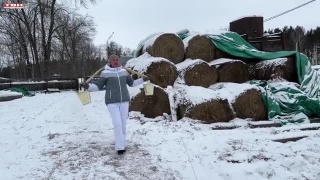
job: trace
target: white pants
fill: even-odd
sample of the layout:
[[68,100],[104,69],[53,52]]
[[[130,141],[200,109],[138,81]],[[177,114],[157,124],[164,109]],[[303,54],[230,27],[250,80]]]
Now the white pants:
[[126,125],[128,116],[129,106],[129,102],[124,102],[120,103],[116,103],[108,104],[107,107],[111,116],[114,129],[115,143],[115,150],[124,150],[126,145]]

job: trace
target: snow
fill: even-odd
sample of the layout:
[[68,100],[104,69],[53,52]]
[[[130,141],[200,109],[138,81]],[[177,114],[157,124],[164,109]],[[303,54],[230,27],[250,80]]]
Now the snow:
[[191,68],[195,65],[203,63],[207,63],[206,62],[200,59],[187,59],[177,64],[176,65],[178,71],[181,71],[186,69],[187,68]]
[[186,84],[185,81],[184,76],[187,69],[192,68],[196,65],[203,63],[208,63],[200,59],[187,59],[175,65],[176,66],[179,73],[178,77],[175,82],[175,84]]
[[[308,96],[313,97],[319,97],[320,94],[316,95],[319,89],[320,79],[320,71],[314,70],[312,70],[304,76],[304,79],[302,83],[301,88]],[[307,82],[304,82],[305,81]],[[308,83],[309,82],[311,83]]]
[[178,31],[177,30],[176,34],[186,34],[190,32],[188,29],[182,29]]
[[139,42],[137,47],[135,53],[134,57],[137,57],[137,52],[139,52],[143,47],[144,49],[145,42],[149,40],[151,38],[159,34],[161,34],[161,32],[156,32],[158,33],[153,33],[148,36],[144,39]]
[[274,59],[262,61],[258,63],[257,64],[256,66],[261,69],[268,68],[272,66],[276,67],[282,65],[283,65],[287,62],[287,58],[278,58]]
[[145,83],[141,84],[135,87],[130,87],[128,86],[129,93],[130,97],[134,97],[138,95],[141,91],[141,87],[143,90],[143,84]]
[[264,16],[256,15],[250,15],[248,16],[242,16],[235,19],[229,22],[239,21],[238,20],[249,17],[262,17]]
[[217,38],[218,40],[218,36],[220,36],[231,41],[235,41],[233,39],[224,35],[226,33],[234,33],[230,31],[218,30],[205,30],[207,31],[199,32],[197,31],[193,31],[188,33],[188,37],[187,37],[184,39],[183,40],[184,45],[185,49],[188,47],[189,42],[193,37],[198,36],[207,36],[211,38]]
[[262,51],[260,51],[256,49],[251,48],[245,45],[238,45],[237,48],[241,50],[248,50],[253,52],[266,53]]
[[13,96],[18,95],[22,95],[22,93],[10,91],[4,90],[0,90],[0,97]]
[[0,80],[10,80],[12,79],[0,77]]
[[184,39],[183,40],[185,50],[188,46],[189,42],[193,37],[198,36],[196,35],[189,35],[189,36]]
[[[22,82],[18,81],[14,81],[16,82],[6,83],[1,83],[4,84],[39,84],[46,83],[46,81],[24,81]],[[51,80],[47,82],[50,83],[54,83],[69,82],[73,80],[68,81],[70,80]]]
[[164,58],[160,57],[153,57],[149,54],[146,51],[145,53],[138,57],[131,59],[127,62],[125,67],[130,68],[134,67],[133,70],[138,71],[136,72],[142,73],[146,72],[148,67],[153,63],[161,62],[164,61],[174,65],[172,62]]
[[[167,179],[190,180],[196,179],[207,180],[243,179],[250,180],[270,179],[274,180],[283,179],[320,179],[319,167],[320,163],[320,131],[302,131],[297,128],[320,126],[309,124],[292,125],[276,128],[264,128],[254,129],[242,128],[231,130],[212,130],[210,125],[202,124],[186,119],[175,122],[170,122],[166,119],[160,119],[156,122],[131,111],[128,123],[128,150],[124,156],[115,155],[113,143],[113,130],[110,116],[104,103],[104,91],[91,93],[92,104],[82,106],[75,92],[67,92],[48,94],[37,94],[32,97],[27,97],[7,102],[0,102],[0,112],[1,116],[0,127],[0,169],[1,179],[120,179]],[[209,98],[202,94],[217,94],[213,90],[194,87],[189,90],[191,94],[196,93],[203,98]],[[297,136],[309,136],[296,142],[281,143],[272,141],[279,138]],[[232,123],[240,123],[245,121],[236,120]],[[289,128],[296,128],[291,131],[284,131]]]
[[155,34],[147,39],[143,44],[144,44],[143,47],[143,52],[144,50],[145,52],[148,47],[153,45],[157,38],[163,34],[164,33],[159,33]]
[[230,105],[232,105],[237,97],[248,90],[253,89],[258,90],[259,92],[259,88],[256,86],[244,83],[240,84],[236,83],[216,83],[216,84],[209,86],[211,87],[206,88],[198,86],[190,86],[179,84],[175,84],[174,88],[175,88],[176,93],[178,96],[176,104],[177,103],[183,102],[186,98],[191,104],[195,105],[215,99],[227,99]]
[[232,105],[235,101],[237,97],[248,90],[254,89],[259,91],[259,89],[257,86],[244,83],[238,84],[240,83],[232,83],[226,82],[228,83],[217,83],[213,85],[212,85],[208,88],[219,92],[221,93],[223,98],[228,99],[229,104]]
[[223,64],[229,62],[236,62],[234,61],[245,63],[239,60],[233,59],[224,58],[220,58],[215,60],[214,60],[210,62],[209,63],[210,66],[214,65],[218,65]]
[[320,69],[320,65],[315,65],[311,66],[312,69],[316,70]]
[[[156,32],[158,33],[154,33],[146,37],[146,38],[139,42],[138,46],[136,50],[137,52],[142,49],[143,51],[147,51],[145,50],[150,46],[152,46],[158,37],[166,33],[160,32]],[[174,33],[174,34],[178,35],[175,33]]]
[[184,101],[186,98],[191,104],[195,105],[215,99],[218,99],[226,96],[224,96],[222,91],[214,91],[214,90],[198,86],[191,86],[176,84],[174,88],[175,88],[176,91],[178,95],[176,104],[177,103]]

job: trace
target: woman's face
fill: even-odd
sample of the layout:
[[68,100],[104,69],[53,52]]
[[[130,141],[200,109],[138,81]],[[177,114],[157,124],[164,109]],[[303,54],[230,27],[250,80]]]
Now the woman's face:
[[119,58],[118,57],[114,57],[109,60],[111,67],[115,67],[113,68],[118,67],[120,66]]

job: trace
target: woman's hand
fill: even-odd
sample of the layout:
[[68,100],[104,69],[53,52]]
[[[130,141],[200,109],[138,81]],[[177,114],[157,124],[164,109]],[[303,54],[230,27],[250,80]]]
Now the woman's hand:
[[89,87],[90,86],[86,83],[81,83],[80,86],[81,87],[85,88],[83,89],[88,89]]

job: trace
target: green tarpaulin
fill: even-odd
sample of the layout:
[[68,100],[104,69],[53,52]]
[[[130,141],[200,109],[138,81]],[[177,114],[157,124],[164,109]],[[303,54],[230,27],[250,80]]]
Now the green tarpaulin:
[[[320,76],[318,72],[312,69],[308,58],[303,54],[296,51],[263,52],[258,50],[246,41],[239,35],[236,33],[226,31],[218,34],[206,34],[206,36],[210,38],[216,47],[222,51],[229,54],[242,59],[247,62],[252,61],[263,61],[291,56],[295,56],[298,79],[301,86],[298,88],[289,83],[269,83],[266,81],[251,81],[251,84],[257,85],[262,91],[264,100],[268,108],[268,118],[273,120],[277,119],[284,123],[291,122],[302,122],[308,118],[305,116],[316,116],[320,114],[319,95],[319,90]],[[179,34],[178,35],[182,40],[190,36],[190,34]]]
[[23,96],[34,96],[34,94],[32,94],[27,90],[24,88],[11,88],[8,90],[15,92],[19,92],[23,94]]

